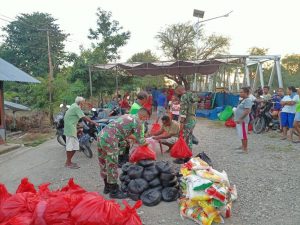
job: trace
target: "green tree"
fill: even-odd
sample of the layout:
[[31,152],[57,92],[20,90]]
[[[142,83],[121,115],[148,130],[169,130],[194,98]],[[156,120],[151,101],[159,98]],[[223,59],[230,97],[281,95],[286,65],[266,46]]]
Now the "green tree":
[[[121,47],[125,45],[130,37],[130,31],[123,31],[123,29],[120,25],[118,21],[112,19],[112,13],[98,8],[96,13],[97,17],[97,27],[94,29],[89,29],[89,34],[88,38],[93,41],[92,45],[90,49],[85,49],[81,48],[81,52],[79,56],[75,57],[74,63],[71,72],[71,81],[73,82],[78,79],[82,81],[84,85],[89,86],[88,65],[103,64],[107,63],[120,58],[118,52]],[[92,73],[92,77],[93,91],[94,95],[100,95],[104,92],[111,94],[115,91],[116,83],[116,71],[101,71],[93,69]],[[126,79],[121,76],[119,78],[119,85],[121,88],[123,84],[126,83]],[[90,95],[89,94],[89,90],[87,88],[86,96]]]
[[130,58],[126,61],[130,63],[131,62],[154,62],[159,60],[157,56],[153,53],[152,54],[151,50],[147,50],[143,52],[136,53],[130,57]]
[[130,31],[122,31],[123,27],[119,25],[119,22],[115,20],[112,20],[112,13],[108,11],[103,10],[99,7],[96,14],[97,16],[97,25],[96,29],[89,29],[89,34],[88,38],[96,42],[91,45],[95,54],[99,57],[100,61],[106,62],[114,60],[119,58],[118,52],[119,48],[125,45],[130,37]]
[[64,51],[64,42],[68,36],[60,28],[56,21],[51,15],[46,13],[35,12],[31,14],[22,14],[16,18],[16,20],[11,22],[6,26],[1,29],[5,32],[4,37],[4,43],[0,48],[0,57],[8,61],[24,71],[36,77],[41,76],[45,77],[48,73],[48,63],[47,30],[49,30],[50,36],[50,43],[53,62],[55,72],[58,72],[60,66],[64,63],[66,55]]
[[[160,43],[162,50],[167,57],[171,60],[191,60],[200,58],[205,59],[227,52],[230,44],[230,39],[227,37],[219,36],[214,34],[209,36],[204,35],[203,31],[200,29],[196,30],[190,23],[181,23],[177,24],[170,25],[165,28],[156,35],[156,37]],[[188,90],[190,81],[186,75],[179,74],[175,76],[165,75],[169,78],[175,81],[176,83],[181,84],[183,83]],[[201,45],[198,49],[195,44],[195,43],[199,41]]]
[[288,55],[283,58],[282,59],[282,66],[292,75],[300,74],[300,54],[290,54],[292,55]]
[[[163,87],[165,82],[164,79],[164,75],[158,76],[154,76],[148,75],[146,76],[136,76],[132,78],[132,82],[131,82],[123,87],[127,90],[130,90],[134,89],[138,87],[144,89],[148,87]],[[127,62],[131,63],[136,62],[154,62],[159,60],[159,59],[155,54],[150,51],[152,50],[147,50],[143,52],[136,53],[130,57],[127,61]]]
[[269,49],[267,48],[252,47],[248,49],[248,53],[251,55],[265,55],[267,54]]

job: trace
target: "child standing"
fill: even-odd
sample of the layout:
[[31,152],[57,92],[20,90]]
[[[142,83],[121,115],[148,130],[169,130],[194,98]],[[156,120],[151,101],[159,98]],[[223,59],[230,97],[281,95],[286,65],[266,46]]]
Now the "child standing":
[[172,115],[172,119],[176,121],[178,121],[179,117],[180,107],[180,103],[177,97],[173,96],[172,95],[172,100],[171,104],[170,111]]

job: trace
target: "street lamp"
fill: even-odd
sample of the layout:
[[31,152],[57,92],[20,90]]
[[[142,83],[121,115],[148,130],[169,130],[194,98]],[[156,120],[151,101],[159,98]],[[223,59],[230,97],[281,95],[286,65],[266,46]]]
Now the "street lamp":
[[[231,11],[223,15],[215,17],[200,21],[200,18],[203,19],[205,11],[194,9],[193,13],[193,17],[199,18],[198,19],[198,20],[196,24],[195,24],[197,35],[198,36],[196,42],[196,61],[198,58],[198,41],[200,38],[198,32],[199,34],[200,23],[206,22],[209,21],[220,18],[224,17],[228,17],[233,11]],[[194,79],[193,89],[196,91],[196,85],[197,81],[196,74],[195,72]]]

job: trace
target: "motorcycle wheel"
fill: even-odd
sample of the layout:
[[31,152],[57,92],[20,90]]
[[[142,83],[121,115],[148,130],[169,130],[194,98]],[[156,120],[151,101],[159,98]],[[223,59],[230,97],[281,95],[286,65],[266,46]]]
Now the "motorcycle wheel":
[[57,138],[58,143],[62,145],[62,146],[66,146],[66,136],[64,135],[58,135]]
[[82,144],[84,145],[80,145],[80,149],[88,158],[92,158],[93,157],[93,153],[91,149],[89,144]]
[[257,134],[259,134],[264,131],[266,124],[264,123],[266,123],[263,117],[257,117],[259,118],[255,118],[253,122],[253,132]]

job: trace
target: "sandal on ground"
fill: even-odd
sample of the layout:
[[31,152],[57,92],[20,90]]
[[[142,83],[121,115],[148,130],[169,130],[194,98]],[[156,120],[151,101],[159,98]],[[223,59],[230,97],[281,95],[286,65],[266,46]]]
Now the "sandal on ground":
[[71,169],[79,169],[80,167],[78,164],[74,163],[73,163],[69,165],[65,164],[65,167]]
[[286,140],[287,138],[288,137],[283,137],[279,140]]
[[300,143],[300,140],[295,140],[297,141],[291,141],[294,143]]

